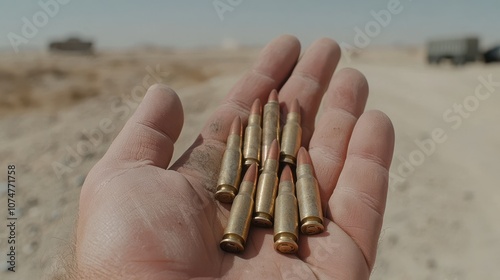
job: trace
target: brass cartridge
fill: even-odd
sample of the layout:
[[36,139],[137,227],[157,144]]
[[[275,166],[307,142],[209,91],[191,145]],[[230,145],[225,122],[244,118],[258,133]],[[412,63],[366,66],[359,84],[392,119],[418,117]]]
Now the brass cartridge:
[[268,101],[264,107],[263,112],[263,125],[262,138],[261,161],[261,167],[262,169],[264,164],[267,156],[271,147],[273,140],[280,142],[280,108],[278,100],[277,90],[273,89],[269,96]]
[[247,166],[251,165],[253,162],[260,166],[261,152],[261,140],[262,136],[261,119],[262,109],[261,104],[259,99],[256,99],[253,104],[250,113],[248,120],[248,124],[245,130],[244,139],[243,151],[244,165]]
[[257,176],[257,164],[252,164],[246,172],[241,184],[239,193],[235,198],[231,208],[227,226],[225,229],[224,234],[220,243],[220,248],[225,251],[235,253],[240,252],[244,250],[250,226],[254,204],[254,199]]
[[272,227],[273,223],[274,209],[274,204],[277,192],[278,185],[279,151],[279,146],[277,140],[273,140],[273,141],[266,160],[264,164],[263,170],[259,177],[258,182],[255,201],[255,209],[253,222],[256,226],[265,227]]
[[301,145],[302,132],[301,123],[300,106],[296,98],[293,103],[287,116],[286,124],[284,125],[283,130],[281,142],[281,162],[289,164],[295,165],[297,153]]
[[295,253],[298,249],[298,245],[297,243],[299,234],[298,229],[298,217],[297,200],[295,196],[295,186],[293,180],[293,176],[290,167],[287,165],[283,170],[281,175],[278,194],[275,204],[274,235],[274,249],[282,253]]
[[232,123],[229,135],[227,139],[226,149],[224,152],[221,164],[215,197],[219,201],[225,203],[232,203],[238,191],[241,176],[242,164],[242,155],[241,151],[242,139],[242,126],[240,117],[236,117]]
[[315,174],[311,159],[309,154],[304,147],[301,147],[298,153],[298,156],[296,172],[297,179],[296,186],[296,191],[300,216],[301,232],[310,235],[320,233],[324,231],[322,210],[318,183]]

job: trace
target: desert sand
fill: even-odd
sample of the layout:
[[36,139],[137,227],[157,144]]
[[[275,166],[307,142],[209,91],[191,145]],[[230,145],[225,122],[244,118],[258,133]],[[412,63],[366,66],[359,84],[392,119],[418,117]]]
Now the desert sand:
[[[0,279],[38,279],[49,272],[57,257],[70,243],[78,207],[79,193],[87,173],[102,156],[127,119],[131,116],[148,84],[163,82],[174,88],[181,98],[185,113],[185,125],[175,148],[175,159],[191,144],[204,122],[231,87],[256,58],[259,49],[182,51],[159,49],[120,51],[102,52],[92,56],[76,56],[30,53],[22,55],[0,54],[0,166],[5,174],[8,164],[15,164],[17,173],[18,267],[15,274],[8,272],[4,252],[7,247],[6,228],[1,226],[0,251],[4,255],[0,264]],[[500,119],[500,110],[495,106],[500,104],[500,65],[470,64],[460,69],[445,65],[431,67],[425,64],[423,52],[416,49],[397,49],[385,48],[367,50],[349,59],[342,58],[339,68],[352,67],[364,72],[370,84],[370,94],[367,109],[381,109],[392,119],[396,132],[396,144],[386,214],[379,245],[378,257],[371,279],[434,279],[438,280],[495,279],[500,261],[500,224],[495,217],[500,211],[500,173],[498,167],[500,134],[495,123]],[[6,175],[0,177],[0,217],[6,217]],[[497,83],[480,89],[480,96],[475,96],[476,88],[489,79]],[[456,111],[454,104],[463,104],[463,115]],[[67,166],[61,170],[53,167]]]

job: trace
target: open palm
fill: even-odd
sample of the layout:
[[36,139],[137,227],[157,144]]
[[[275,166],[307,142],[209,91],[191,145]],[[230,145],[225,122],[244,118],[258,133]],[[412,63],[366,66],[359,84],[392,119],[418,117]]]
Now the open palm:
[[[388,170],[391,161],[394,142],[394,132],[390,121],[383,113],[376,111],[363,113],[368,93],[368,86],[365,78],[357,70],[345,69],[333,74],[340,57],[340,48],[330,39],[321,39],[315,42],[299,60],[300,44],[293,36],[281,36],[264,48],[255,65],[232,89],[226,98],[209,119],[194,144],[168,169],[173,152],[174,143],[179,136],[183,123],[182,105],[174,91],[165,86],[158,85],[151,87],[134,115],[127,123],[106,154],[89,174],[82,190],[76,241],[76,259],[77,269],[83,278],[104,279],[181,279],[197,277],[219,278],[292,279],[367,279],[374,264],[378,239],[383,219],[388,181]],[[302,144],[309,149],[319,182],[325,216],[325,232],[315,236],[300,236],[298,255],[282,255],[273,250],[273,238],[271,229],[251,228],[244,253],[235,255],[221,251],[219,244],[229,213],[229,206],[213,200],[219,168],[231,122],[237,114],[246,122],[253,101],[258,98],[265,102],[271,90],[277,88],[283,115],[296,97],[301,105],[303,133]],[[315,127],[315,119],[323,96],[325,96],[323,111]]]

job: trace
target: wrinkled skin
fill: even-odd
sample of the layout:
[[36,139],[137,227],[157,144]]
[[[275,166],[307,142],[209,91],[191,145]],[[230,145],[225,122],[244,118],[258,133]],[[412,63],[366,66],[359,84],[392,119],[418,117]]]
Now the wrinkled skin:
[[[361,73],[352,69],[343,69],[333,74],[340,57],[340,47],[331,39],[321,39],[313,43],[299,60],[300,44],[296,38],[285,35],[275,39],[264,48],[255,64],[232,89],[207,122],[195,143],[169,168],[174,146],[183,125],[183,111],[179,98],[173,90],[163,85],[151,86],[142,103],[117,137],[105,155],[90,172],[82,188],[76,238],[75,265],[79,277],[97,279],[181,279],[197,277],[237,279],[368,279],[373,267],[385,206],[388,183],[388,171],[393,153],[394,137],[393,127],[387,116],[378,111],[364,112],[368,91],[367,81]],[[244,253],[235,255],[223,251],[218,247],[227,220],[229,207],[214,200],[214,193],[220,162],[231,123],[235,116],[240,116],[245,124],[254,98],[260,98],[264,104],[273,88],[278,88],[283,117],[296,97],[301,105],[303,133],[302,145],[309,149],[319,182],[325,216],[325,232],[315,236],[300,236],[298,255],[281,255],[273,249],[272,229],[251,228]],[[315,118],[324,96],[322,114],[315,124]]]

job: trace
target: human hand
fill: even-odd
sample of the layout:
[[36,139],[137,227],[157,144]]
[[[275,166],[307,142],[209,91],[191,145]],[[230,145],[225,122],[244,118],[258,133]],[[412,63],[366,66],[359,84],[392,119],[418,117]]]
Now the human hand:
[[[79,217],[77,225],[75,256],[77,274],[82,278],[103,279],[180,279],[198,277],[218,278],[293,279],[367,279],[373,267],[384,213],[390,166],[394,143],[393,127],[387,116],[377,110],[363,113],[368,93],[367,81],[357,70],[344,69],[332,76],[340,57],[340,47],[329,39],[316,40],[297,63],[300,50],[299,42],[293,36],[281,36],[265,47],[252,69],[241,78],[207,122],[194,144],[168,169],[174,146],[183,125],[183,111],[178,95],[166,86],[157,85],[150,88],[142,103],[117,137],[103,158],[96,164],[87,177],[81,192]],[[300,235],[297,255],[282,255],[274,250],[272,229],[251,228],[244,253],[232,254],[220,250],[219,245],[229,213],[229,207],[214,200],[214,195],[219,167],[231,123],[236,115],[246,122],[252,102],[259,97],[264,104],[270,91],[279,88],[282,120],[295,97],[300,102],[302,114],[302,145],[308,147],[319,183],[325,217],[325,233],[313,236]],[[325,98],[323,111],[315,130],[315,118],[324,94]]]

